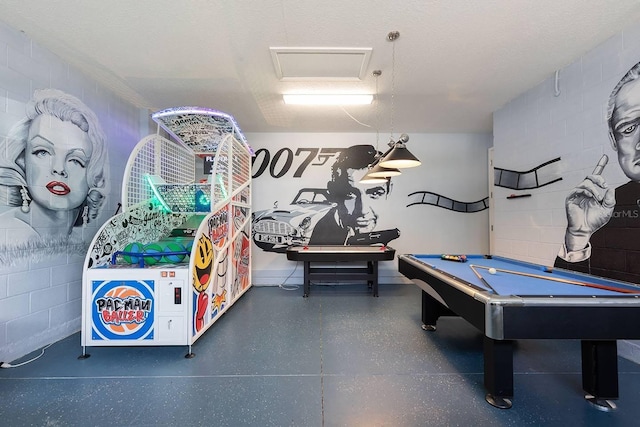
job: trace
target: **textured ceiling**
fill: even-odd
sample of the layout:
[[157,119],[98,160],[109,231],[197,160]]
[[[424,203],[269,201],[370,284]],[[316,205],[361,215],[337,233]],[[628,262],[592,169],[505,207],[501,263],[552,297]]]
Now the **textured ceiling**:
[[[640,1],[636,0],[317,0],[109,0],[97,1],[57,0],[0,0],[0,18],[139,107],[153,111],[185,105],[214,108],[233,115],[245,132],[370,132],[376,128],[381,132],[465,132],[492,131],[491,113],[634,22],[640,21]],[[271,54],[270,48],[371,48],[371,53],[363,80],[317,79],[278,79]],[[378,109],[374,105],[353,107],[311,107],[283,105],[281,93],[310,92],[376,92],[376,79],[371,72],[378,69],[383,71],[377,82],[379,97]],[[387,33],[398,30],[401,36],[394,42],[387,41]],[[392,58],[395,47],[395,78],[392,78]]]

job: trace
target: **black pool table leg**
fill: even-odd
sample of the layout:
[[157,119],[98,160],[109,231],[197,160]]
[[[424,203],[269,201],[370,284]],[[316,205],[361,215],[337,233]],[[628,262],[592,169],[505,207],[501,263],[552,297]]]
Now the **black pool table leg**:
[[310,288],[310,261],[303,261],[303,278],[304,282],[303,287],[303,297],[306,297],[305,298],[309,296]]
[[432,297],[422,289],[422,317],[422,329],[426,331],[435,331],[438,318],[442,316],[458,316],[448,308]]
[[513,396],[513,341],[509,340],[495,340],[485,336],[484,339],[484,384],[488,393],[485,397],[486,401],[493,406],[502,409],[509,409],[512,405],[511,399]]
[[584,391],[589,393],[584,397],[598,409],[605,411],[611,411],[616,409],[616,405],[609,399],[617,399],[619,395],[618,393],[617,340],[598,341],[584,340],[581,342],[582,358],[582,379]]
[[436,326],[437,320],[439,316],[439,311],[441,304],[434,299],[423,290],[421,293],[422,295],[422,329],[429,331],[436,331]]

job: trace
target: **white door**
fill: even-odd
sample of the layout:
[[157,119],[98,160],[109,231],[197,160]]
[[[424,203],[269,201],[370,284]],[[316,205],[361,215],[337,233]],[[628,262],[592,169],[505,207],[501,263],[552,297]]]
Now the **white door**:
[[488,149],[488,182],[489,204],[489,254],[494,254],[494,197],[493,193],[494,187],[494,180],[495,176],[493,164],[493,147]]

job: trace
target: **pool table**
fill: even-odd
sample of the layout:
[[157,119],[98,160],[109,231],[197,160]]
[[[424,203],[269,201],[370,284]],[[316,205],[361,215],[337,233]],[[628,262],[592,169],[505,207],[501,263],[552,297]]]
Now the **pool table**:
[[[395,249],[388,246],[318,245],[308,245],[304,246],[291,246],[287,248],[287,260],[304,261],[304,278],[303,297],[309,297],[311,280],[364,280],[372,289],[374,298],[378,296],[378,261],[393,260],[395,256]],[[340,266],[336,264],[330,267],[320,265],[312,266],[311,263],[349,263],[348,266]],[[353,266],[354,263],[364,263],[360,266]]]
[[484,384],[487,391],[486,400],[494,406],[502,409],[511,407],[513,395],[513,341],[520,339],[581,339],[582,361],[582,385],[587,394],[585,398],[600,410],[613,410],[618,396],[617,339],[640,339],[640,286],[496,256],[480,255],[467,255],[466,263],[441,259],[441,255],[402,254],[398,256],[399,271],[422,289],[422,314],[423,330],[435,331],[438,317],[451,315],[462,317],[484,334]]

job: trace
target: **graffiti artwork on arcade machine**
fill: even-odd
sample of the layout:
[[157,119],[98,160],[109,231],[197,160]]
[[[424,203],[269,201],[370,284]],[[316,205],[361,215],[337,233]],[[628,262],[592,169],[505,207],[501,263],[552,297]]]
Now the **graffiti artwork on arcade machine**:
[[211,216],[209,218],[207,222],[210,236],[211,236],[211,240],[214,247],[219,250],[226,244],[229,230],[229,205],[226,205]]
[[25,117],[13,126],[6,137],[0,141],[0,223],[7,233],[7,243],[0,246],[0,265],[15,265],[27,259],[32,261],[63,253],[85,255],[87,248],[87,238],[83,238],[83,227],[97,219],[104,206],[108,181],[108,165],[105,135],[95,113],[76,97],[54,89],[36,90],[25,106]]
[[[194,311],[194,335],[203,329],[215,315],[221,311],[226,303],[226,289],[224,285],[226,281],[226,267],[220,265],[226,258],[226,252],[222,248],[226,245],[229,226],[229,204],[208,217],[208,218],[199,231],[199,235],[196,239],[194,255],[193,285]],[[208,301],[212,301],[211,308]]]
[[166,235],[173,229],[183,223],[187,217],[183,214],[168,214],[163,211],[160,205],[149,202],[145,204],[136,206],[111,218],[108,222],[110,226],[102,228],[96,238],[94,244],[91,248],[87,268],[103,265],[109,262],[113,253],[118,250],[123,250],[127,245],[137,242],[151,242],[159,239]]
[[236,205],[233,205],[233,231],[234,235],[242,228],[244,224],[247,219],[248,212],[248,208]]
[[154,322],[154,283],[151,279],[147,281],[125,280],[92,281],[92,288],[92,340],[153,340],[154,336],[153,326]]
[[214,248],[215,258],[213,272],[211,295],[211,318],[212,320],[221,313],[229,301],[227,297],[227,278],[229,249],[228,245],[229,227],[229,214],[230,204],[228,204],[210,217],[208,223],[209,232],[212,238],[212,244]]
[[253,162],[253,179],[258,178],[268,170],[272,178],[281,179],[291,173],[294,178],[302,178],[306,170],[315,173],[321,168],[328,171],[326,179],[301,188],[289,206],[279,207],[277,201],[272,209],[256,210],[252,220],[252,237],[255,244],[264,251],[284,253],[289,245],[324,244],[351,245],[364,245],[387,244],[400,236],[399,228],[378,229],[379,215],[383,208],[390,209],[387,198],[392,188],[391,178],[384,184],[363,184],[359,182],[375,159],[376,154],[381,154],[372,145],[355,145],[345,148],[298,148],[295,153],[289,148],[280,149],[273,155],[266,149],[257,150]]
[[228,301],[227,296],[227,278],[229,254],[230,250],[228,247],[221,251],[216,251],[215,270],[216,273],[212,279],[213,281],[211,295],[212,293],[211,304],[211,320],[213,320],[220,314],[227,304]]
[[233,269],[234,267],[233,282],[231,292],[231,300],[235,299],[240,293],[242,291],[248,288],[250,279],[249,272],[250,241],[248,232],[246,229],[239,233],[233,243]]
[[242,206],[233,205],[233,220],[232,222],[236,238],[233,243],[233,280],[231,288],[231,300],[235,299],[241,291],[249,287],[250,276],[249,272],[250,264],[250,224],[247,220],[249,209]]
[[211,239],[204,233],[199,236],[194,244],[194,250],[192,254],[194,258],[193,263],[193,294],[194,302],[193,306],[194,312],[194,335],[204,328],[209,304],[209,294],[208,290],[212,277],[211,273],[214,259],[214,253]]

